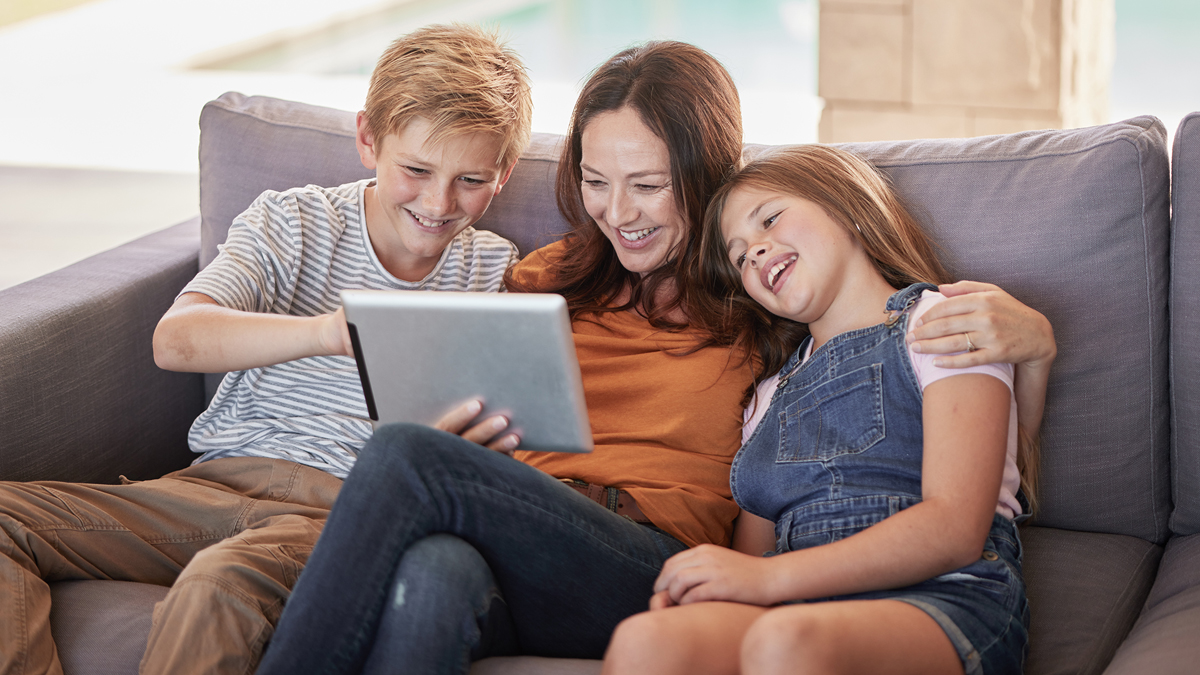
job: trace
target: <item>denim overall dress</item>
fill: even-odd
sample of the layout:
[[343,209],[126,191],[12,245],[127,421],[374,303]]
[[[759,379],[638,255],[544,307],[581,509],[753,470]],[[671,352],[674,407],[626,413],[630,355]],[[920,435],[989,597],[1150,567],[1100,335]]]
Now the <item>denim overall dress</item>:
[[[776,554],[834,542],[854,534],[920,501],[923,446],[922,395],[905,342],[910,309],[931,284],[916,284],[891,295],[886,306],[890,316],[886,323],[840,334],[801,361],[809,341],[802,345],[786,364],[762,421],[736,456],[731,467],[731,490],[738,504],[747,511],[776,523]],[[943,628],[959,653],[966,673],[1020,673],[1027,643],[1028,611],[1020,570],[1021,550],[1015,524],[996,514],[981,558],[973,564],[910,587],[819,599],[892,599],[907,602],[925,611]]]

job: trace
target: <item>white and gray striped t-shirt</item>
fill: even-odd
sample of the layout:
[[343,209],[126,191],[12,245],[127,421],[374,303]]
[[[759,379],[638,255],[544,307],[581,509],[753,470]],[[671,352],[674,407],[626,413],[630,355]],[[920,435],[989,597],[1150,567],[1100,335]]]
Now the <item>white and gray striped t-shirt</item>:
[[[370,179],[329,189],[310,186],[281,192],[267,191],[234,221],[216,259],[181,291],[203,293],[223,306],[246,311],[305,316],[333,313],[341,306],[340,291],[348,289],[395,289],[445,291],[503,291],[503,272],[518,259],[515,245],[493,233],[467,228],[451,242],[433,271],[421,282],[407,282],[393,277],[380,263],[368,239],[363,209],[363,190],[375,181]],[[207,410],[195,421],[188,436],[192,451],[204,454],[196,462],[223,457],[249,456],[287,459],[345,477],[372,431],[354,358],[331,356],[306,358],[267,367],[228,373]]]

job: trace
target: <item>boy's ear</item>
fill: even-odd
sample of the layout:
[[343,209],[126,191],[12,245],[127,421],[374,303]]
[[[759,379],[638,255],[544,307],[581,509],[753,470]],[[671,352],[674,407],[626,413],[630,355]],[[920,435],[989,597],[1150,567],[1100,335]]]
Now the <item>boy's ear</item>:
[[369,128],[365,114],[365,111],[358,111],[356,118],[356,145],[362,164],[369,170],[375,170],[377,167],[377,151],[376,140]]
[[517,162],[515,161],[507,170],[498,182],[493,196],[498,195],[503,187],[509,181]]

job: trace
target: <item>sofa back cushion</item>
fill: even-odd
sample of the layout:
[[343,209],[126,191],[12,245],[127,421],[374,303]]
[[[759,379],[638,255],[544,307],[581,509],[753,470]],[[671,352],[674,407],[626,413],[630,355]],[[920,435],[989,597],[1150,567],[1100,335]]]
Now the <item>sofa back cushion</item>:
[[1173,415],[1172,462],[1173,490],[1175,507],[1171,520],[1171,528],[1176,533],[1184,535],[1200,533],[1200,379],[1200,226],[1200,111],[1188,115],[1181,121],[1175,136],[1172,157],[1172,193],[1173,213],[1171,255],[1171,390]]
[[[881,166],[944,251],[945,260],[957,276],[996,283],[1051,319],[1059,346],[1047,400],[1038,525],[1130,535],[1161,543],[1167,536],[1171,499],[1168,469],[1167,324],[1168,167],[1164,129],[1156,119],[1145,117],[1094,128],[1044,131],[971,139],[926,140],[846,145]],[[201,264],[210,262],[232,219],[263,190],[311,183],[335,185],[368,175],[357,159],[352,113],[297,103],[230,93],[206,105],[201,118],[201,201],[204,235]],[[516,241],[523,254],[554,239],[568,228],[555,207],[553,185],[561,137],[537,133],[513,176],[479,224]]]
[[[200,121],[200,202],[202,218],[201,268],[213,260],[234,218],[265,190],[281,190],[312,184],[330,187],[374,176],[374,172],[363,167],[355,146],[355,113],[273,98],[229,92],[203,106]],[[476,227],[494,231],[514,241],[522,254],[556,239],[569,228],[554,207],[553,181],[558,159],[560,136],[534,133],[530,147],[523,154],[513,176]]]
[[1124,122],[1083,129],[1039,131],[991,137],[846,145],[884,170],[943,251],[943,258],[956,277],[993,282],[1049,318],[1058,344],[1045,410],[1039,512],[1033,522],[1048,527],[1132,535],[1161,544],[1167,537],[1170,506],[1167,311],[1169,202],[1165,128],[1155,118],[1141,117]]

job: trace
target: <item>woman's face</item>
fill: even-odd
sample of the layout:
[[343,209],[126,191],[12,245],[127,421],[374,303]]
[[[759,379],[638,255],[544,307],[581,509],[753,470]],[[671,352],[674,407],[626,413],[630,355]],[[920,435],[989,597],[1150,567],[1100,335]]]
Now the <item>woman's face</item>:
[[645,125],[636,111],[628,106],[618,110],[599,114],[588,123],[581,135],[582,199],[588,213],[611,242],[621,263],[627,270],[644,275],[660,267],[678,253],[688,235],[688,225],[678,208],[671,179],[669,154],[666,144]]

